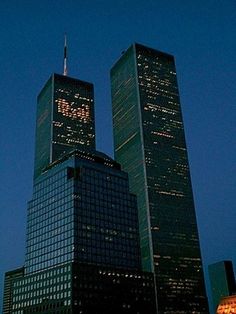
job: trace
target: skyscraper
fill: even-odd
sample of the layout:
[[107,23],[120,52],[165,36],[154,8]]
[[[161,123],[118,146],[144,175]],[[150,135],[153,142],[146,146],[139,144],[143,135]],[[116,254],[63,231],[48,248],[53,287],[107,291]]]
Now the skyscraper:
[[36,130],[35,153],[35,165],[34,178],[39,175],[44,167],[63,156],[75,147],[80,145],[82,147],[95,149],[95,131],[94,108],[94,99],[93,84],[63,75],[53,74],[49,79],[40,93],[37,100],[37,113]]
[[154,286],[154,278],[152,272],[142,272],[141,265],[137,203],[136,196],[129,191],[128,174],[122,171],[119,163],[95,149],[93,90],[92,84],[54,73],[38,96],[36,135],[35,168],[32,200],[28,202],[27,221],[26,254],[24,267],[5,274],[5,282],[3,314],[44,313],[117,314],[126,313],[133,314],[156,313]]
[[151,313],[155,314],[154,283],[152,273],[141,272],[136,197],[129,192],[128,175],[120,170],[120,165],[104,154],[95,151],[91,152],[87,151],[74,150],[48,166],[42,174],[35,179],[32,199],[28,207],[26,255],[24,272],[16,277],[14,272],[6,273],[5,288],[9,287],[10,280],[11,286],[4,299],[4,314],[11,313],[17,314],[24,313],[112,313],[144,313],[147,309]]
[[142,264],[143,270],[155,272],[156,281],[156,292],[158,307],[158,313],[208,313],[208,307],[205,289],[192,189],[178,89],[174,57],[168,54],[134,43],[121,57],[111,69],[111,87],[112,97],[115,158],[129,174],[131,192],[136,193],[138,201]]

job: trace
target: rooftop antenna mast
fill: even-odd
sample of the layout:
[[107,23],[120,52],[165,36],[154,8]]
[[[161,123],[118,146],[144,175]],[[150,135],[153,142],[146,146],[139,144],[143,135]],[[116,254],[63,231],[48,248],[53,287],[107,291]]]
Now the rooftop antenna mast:
[[64,64],[63,75],[66,76],[67,76],[68,72],[67,67],[67,38],[65,33],[64,48]]

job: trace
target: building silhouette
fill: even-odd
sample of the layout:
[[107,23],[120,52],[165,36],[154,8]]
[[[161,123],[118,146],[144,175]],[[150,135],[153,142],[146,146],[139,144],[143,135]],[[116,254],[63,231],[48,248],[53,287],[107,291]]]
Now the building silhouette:
[[134,43],[120,58],[111,69],[111,89],[112,97],[115,158],[129,174],[131,191],[137,195],[139,214],[139,224],[141,243],[142,268],[146,271],[151,271],[155,273],[156,283],[156,294],[159,313],[208,313],[208,304],[205,290],[200,249],[189,167],[176,73],[174,57],[168,54]]
[[140,249],[137,201],[136,196],[129,191],[128,175],[121,170],[120,164],[104,154],[95,150],[94,115],[93,86],[89,83],[54,73],[44,87],[38,97],[36,132],[35,166],[32,199],[28,202],[27,220],[26,254],[24,268],[5,273],[5,280],[3,310],[3,314],[50,313],[84,313],[88,314],[129,313],[156,313],[156,306],[154,288],[154,277],[152,272],[142,272]]

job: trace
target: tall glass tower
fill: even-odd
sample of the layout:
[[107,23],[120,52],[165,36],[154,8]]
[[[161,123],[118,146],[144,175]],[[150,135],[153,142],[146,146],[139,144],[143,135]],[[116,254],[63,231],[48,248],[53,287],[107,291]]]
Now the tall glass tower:
[[95,132],[94,109],[94,99],[93,84],[63,75],[53,74],[49,79],[38,96],[37,103],[36,137],[35,148],[35,166],[34,177],[36,178],[44,168],[50,163],[60,158],[75,147],[80,145],[82,147],[95,149]]
[[93,91],[92,84],[57,74],[53,74],[39,95],[37,111],[35,167],[33,193],[28,205],[27,220],[26,254],[24,267],[5,273],[5,281],[3,314],[60,314],[96,314],[147,313],[156,314],[156,306],[154,290],[154,278],[152,272],[142,272],[141,265],[137,203],[136,197],[129,189],[128,174],[122,171],[120,165],[105,154],[95,151]]
[[111,82],[115,154],[115,158],[129,174],[131,191],[137,195],[139,214],[139,225],[140,231],[142,264],[143,270],[154,271],[156,280],[156,292],[158,307],[158,313],[208,313],[208,307],[204,283],[200,249],[191,182],[179,96],[174,57],[168,54],[134,43],[121,57],[111,70]]

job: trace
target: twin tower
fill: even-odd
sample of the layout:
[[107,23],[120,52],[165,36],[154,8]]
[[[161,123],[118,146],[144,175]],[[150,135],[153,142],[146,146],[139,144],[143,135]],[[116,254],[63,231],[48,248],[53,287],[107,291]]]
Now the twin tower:
[[33,195],[28,205],[26,254],[24,267],[6,273],[5,281],[3,313],[25,313],[138,314],[170,314],[209,313],[205,289],[192,191],[174,59],[171,55],[137,44],[132,44],[111,69],[111,80],[115,157],[115,161],[106,155],[95,150],[94,96],[92,84],[63,75],[53,74],[38,96],[34,181]]

